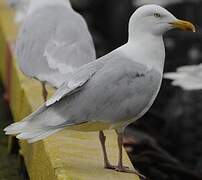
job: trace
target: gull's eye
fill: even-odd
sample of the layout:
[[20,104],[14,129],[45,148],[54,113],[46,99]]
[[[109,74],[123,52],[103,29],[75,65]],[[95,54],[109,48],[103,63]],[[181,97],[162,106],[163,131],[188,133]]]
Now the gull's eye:
[[162,16],[158,13],[154,13],[154,17],[159,18]]

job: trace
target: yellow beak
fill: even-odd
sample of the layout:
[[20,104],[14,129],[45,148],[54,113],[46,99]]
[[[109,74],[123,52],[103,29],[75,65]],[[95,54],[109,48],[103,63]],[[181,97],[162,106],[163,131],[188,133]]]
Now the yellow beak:
[[179,20],[178,20],[174,22],[169,23],[175,28],[181,29],[185,31],[189,31],[196,32],[196,30],[195,26],[191,23],[187,21]]

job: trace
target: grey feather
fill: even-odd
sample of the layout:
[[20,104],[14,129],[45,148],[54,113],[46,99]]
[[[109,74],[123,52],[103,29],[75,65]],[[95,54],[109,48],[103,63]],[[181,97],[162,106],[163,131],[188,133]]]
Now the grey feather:
[[[49,106],[60,100],[62,98],[67,95],[69,95],[77,91],[79,91],[82,86],[100,69],[104,66],[105,61],[107,61],[107,59],[103,60],[105,58],[100,58],[99,60],[89,63],[85,65],[80,68],[74,73],[72,75],[55,93],[53,97],[48,100],[45,104],[47,105],[45,106]],[[111,57],[113,53],[112,52],[109,56],[111,55]]]

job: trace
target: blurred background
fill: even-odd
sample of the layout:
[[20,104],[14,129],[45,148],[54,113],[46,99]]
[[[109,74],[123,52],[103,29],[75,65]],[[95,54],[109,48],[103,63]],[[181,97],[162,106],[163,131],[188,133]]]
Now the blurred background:
[[[127,128],[124,139],[125,147],[135,167],[143,174],[152,180],[202,180],[202,101],[202,91],[185,91],[177,87],[172,87],[169,80],[164,80],[162,86],[161,90],[155,103],[147,114],[141,119]],[[175,71],[176,68],[183,65],[197,64],[202,63],[202,35],[201,31],[202,23],[202,0],[72,0],[73,8],[82,14],[86,20],[93,36],[98,58],[103,55],[118,47],[127,41],[128,31],[128,23],[130,15],[134,12],[137,7],[146,4],[158,4],[166,8],[176,16],[181,19],[189,20],[197,26],[198,31],[196,34],[174,30],[169,32],[164,36],[166,47],[166,59],[165,72],[170,71]],[[4,108],[0,108],[0,116],[2,128],[6,126],[7,121],[2,121],[2,119],[9,119],[9,112]],[[13,166],[14,170],[12,176],[2,175],[7,180],[21,178],[16,175],[16,168]],[[6,146],[6,138],[0,140],[0,153]],[[17,164],[17,157],[13,155],[10,159],[13,164]],[[3,163],[0,168],[7,168],[8,165]],[[0,106],[6,107],[2,100],[0,100]],[[5,156],[0,157],[0,161],[4,161]],[[0,85],[0,93],[3,93],[2,89]]]

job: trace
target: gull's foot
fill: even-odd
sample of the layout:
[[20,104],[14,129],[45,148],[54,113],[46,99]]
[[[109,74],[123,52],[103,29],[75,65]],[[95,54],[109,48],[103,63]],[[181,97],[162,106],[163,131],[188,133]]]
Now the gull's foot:
[[[118,168],[118,167],[110,164],[106,164],[104,167],[105,169],[109,169],[119,171],[117,170]],[[123,168],[126,169],[130,170],[129,169],[129,167],[124,166]]]
[[117,172],[122,172],[135,174],[139,176],[140,178],[145,179],[146,179],[146,177],[140,173],[135,169],[130,169],[127,167],[122,167],[118,166],[113,170],[119,171]]
[[103,167],[106,169],[108,169],[115,170],[116,168],[117,167],[110,164],[107,164]]

